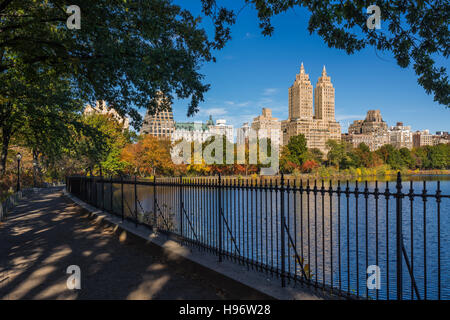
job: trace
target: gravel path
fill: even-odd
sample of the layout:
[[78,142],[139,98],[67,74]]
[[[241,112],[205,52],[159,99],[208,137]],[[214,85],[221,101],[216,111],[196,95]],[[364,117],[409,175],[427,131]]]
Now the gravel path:
[[[137,241],[128,240],[123,244],[111,228],[102,227],[83,217],[81,210],[62,194],[62,189],[50,189],[39,192],[22,201],[9,216],[8,220],[0,225],[0,299],[221,299],[236,298],[215,287],[200,275],[184,270],[181,263],[169,261],[149,247]],[[66,272],[69,265],[78,265],[81,270],[81,290],[67,290],[66,282],[69,276]]]

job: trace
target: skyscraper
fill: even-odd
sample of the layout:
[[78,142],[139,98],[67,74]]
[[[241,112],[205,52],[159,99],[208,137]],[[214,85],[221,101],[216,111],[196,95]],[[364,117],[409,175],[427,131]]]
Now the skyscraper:
[[304,67],[302,62],[301,66],[300,73],[296,75],[296,79],[293,85],[289,89],[289,118],[294,120],[298,119],[307,120],[313,120],[313,87],[309,79],[309,75],[305,73]]
[[[151,113],[147,110],[140,133],[141,135],[145,134],[149,134],[159,138],[171,139],[173,133],[175,129],[175,124],[172,109],[170,105],[168,110],[158,110],[154,113]],[[166,100],[166,99],[162,92],[158,92],[156,98],[156,104],[160,107]]]
[[154,114],[150,114],[147,110],[141,130],[140,134],[149,134],[155,136],[159,138],[164,138],[171,139],[171,136],[175,128],[175,124],[172,111],[161,111]]
[[283,141],[283,145],[287,145],[291,137],[302,134],[306,137],[308,148],[316,148],[327,154],[326,140],[341,140],[341,128],[339,123],[335,119],[335,92],[330,78],[326,73],[325,67],[317,83],[317,87],[315,91],[315,98],[314,102],[315,110],[313,117],[313,88],[302,62],[300,73],[296,75],[296,79],[293,85],[289,89],[289,119],[282,122]]
[[322,76],[318,80],[314,93],[314,101],[315,115],[315,119],[319,119],[329,121],[335,121],[335,90],[331,82],[331,78],[327,75],[325,66],[323,67]]

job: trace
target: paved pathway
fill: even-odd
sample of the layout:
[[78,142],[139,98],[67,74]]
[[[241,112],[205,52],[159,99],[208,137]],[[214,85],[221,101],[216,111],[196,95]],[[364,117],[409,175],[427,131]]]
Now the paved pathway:
[[[213,299],[236,298],[215,287],[199,274],[187,273],[181,264],[167,260],[152,249],[137,241],[128,240],[122,244],[112,229],[96,225],[82,215],[80,209],[64,196],[61,189],[49,189],[33,195],[28,199],[23,200],[10,215],[7,221],[0,225],[0,299]],[[66,268],[71,265],[78,265],[81,269],[81,290],[68,290],[66,284],[67,279]]]

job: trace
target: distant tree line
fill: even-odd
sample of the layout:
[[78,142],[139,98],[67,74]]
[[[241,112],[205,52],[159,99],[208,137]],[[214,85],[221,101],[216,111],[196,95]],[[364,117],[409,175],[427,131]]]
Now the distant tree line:
[[450,144],[440,144],[433,146],[425,146],[411,149],[405,148],[398,149],[391,145],[384,145],[376,151],[370,151],[369,147],[362,142],[356,149],[349,142],[331,140],[327,141],[326,145],[329,151],[325,156],[320,150],[307,148],[307,143],[304,135],[299,135],[291,138],[288,144],[282,151],[280,163],[282,172],[290,173],[297,172],[309,173],[322,167],[332,167],[340,171],[360,168],[361,169],[370,169],[379,168],[387,170],[397,170],[408,169],[412,170],[445,169],[450,169]]

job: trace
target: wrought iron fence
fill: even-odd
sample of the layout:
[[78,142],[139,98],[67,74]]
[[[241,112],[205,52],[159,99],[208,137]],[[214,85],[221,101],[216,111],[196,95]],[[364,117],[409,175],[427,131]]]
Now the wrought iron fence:
[[450,195],[442,193],[440,180],[430,185],[424,182],[420,193],[415,192],[413,182],[403,182],[399,173],[396,183],[363,182],[299,181],[279,177],[271,179],[243,179],[215,177],[193,178],[184,177],[147,180],[92,177],[67,177],[67,188],[70,193],[95,206],[135,223],[175,235],[182,243],[196,246],[217,255],[219,260],[228,259],[280,278],[282,287],[288,283],[300,283],[350,298],[379,299],[450,299]]

